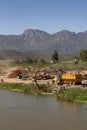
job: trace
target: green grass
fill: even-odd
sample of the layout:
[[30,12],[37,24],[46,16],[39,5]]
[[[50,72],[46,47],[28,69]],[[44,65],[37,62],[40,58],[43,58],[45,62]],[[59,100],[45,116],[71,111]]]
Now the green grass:
[[31,63],[33,64],[29,64],[33,67],[43,68],[44,66],[44,68],[52,65],[50,64],[52,63]]
[[64,65],[66,69],[67,68],[69,70],[74,70],[72,69],[78,70],[83,69],[87,69],[87,61],[81,61],[76,64],[74,62],[70,63],[66,62],[68,63],[62,63],[63,67]]
[[70,70],[74,70],[87,69],[87,61],[80,61],[76,64],[73,62],[61,61],[63,62],[59,61],[58,63],[54,64],[50,63],[50,61],[48,62],[40,62],[26,63],[27,62],[18,63],[14,61],[10,64],[13,66],[26,66],[26,67],[30,66],[34,67],[43,68],[50,67],[54,69],[57,68],[57,69]]
[[56,94],[57,98],[58,99],[66,101],[74,101],[78,102],[83,101],[87,101],[87,89],[81,88],[77,87],[79,88],[70,88],[66,90],[62,90],[60,91]]
[[43,94],[44,92],[49,93],[51,93],[51,89],[53,86],[49,84],[39,84],[41,85],[33,84],[28,84],[30,85],[19,83],[21,84],[17,83],[0,83],[0,89],[4,90],[8,90],[18,92],[24,93],[28,94],[39,95]]
[[30,66],[40,68],[44,68],[52,65],[50,64],[52,63],[45,62],[47,63],[40,63],[42,62],[34,63],[23,63],[17,64],[14,62],[13,61],[11,65],[14,66],[21,66],[25,67],[23,66],[27,67]]

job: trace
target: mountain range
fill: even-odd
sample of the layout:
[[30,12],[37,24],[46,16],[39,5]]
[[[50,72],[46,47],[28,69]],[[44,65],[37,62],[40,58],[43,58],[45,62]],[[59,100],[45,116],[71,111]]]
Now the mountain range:
[[30,55],[37,56],[35,55],[42,56],[40,55],[48,56],[48,55],[53,53],[56,49],[60,55],[72,55],[79,54],[80,50],[83,49],[87,49],[87,31],[83,32],[81,32],[77,33],[66,30],[63,30],[53,34],[50,34],[46,32],[39,30],[28,29],[24,31],[25,32],[19,35],[0,35],[0,55],[5,55],[5,53],[7,53],[6,56],[7,55],[9,51],[11,55],[12,53],[17,54],[13,52],[18,52],[18,55],[23,54],[21,53],[26,53],[26,52]]

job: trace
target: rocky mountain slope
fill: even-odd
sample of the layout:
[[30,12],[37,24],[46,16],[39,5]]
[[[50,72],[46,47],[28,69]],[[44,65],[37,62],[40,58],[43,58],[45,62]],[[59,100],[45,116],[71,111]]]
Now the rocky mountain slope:
[[87,49],[87,31],[78,33],[72,32],[65,30],[58,32],[54,34],[49,34],[43,31],[37,30],[27,29],[29,30],[25,30],[23,34],[17,35],[0,35],[0,50],[3,51],[4,50],[8,51],[12,51],[12,50],[20,52],[34,52],[34,54],[38,52],[40,54],[47,54],[45,55],[52,53],[56,50],[62,55],[66,54],[66,55],[78,53],[81,49]]

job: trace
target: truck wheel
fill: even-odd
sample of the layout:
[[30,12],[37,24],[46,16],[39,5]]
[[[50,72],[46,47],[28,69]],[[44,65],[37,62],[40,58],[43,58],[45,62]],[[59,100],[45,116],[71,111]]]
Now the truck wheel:
[[77,83],[73,82],[73,86],[74,85]]

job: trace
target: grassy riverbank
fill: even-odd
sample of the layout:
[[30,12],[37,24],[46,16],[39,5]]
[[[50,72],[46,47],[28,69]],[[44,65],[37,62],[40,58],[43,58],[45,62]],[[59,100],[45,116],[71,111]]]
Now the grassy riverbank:
[[[52,89],[53,91],[53,85],[51,84],[39,84],[41,85],[36,84],[32,83],[34,84],[30,84],[14,83],[0,83],[0,89],[2,90],[6,90],[22,93],[36,95],[51,95],[53,94]],[[76,87],[74,88],[70,88],[66,90],[59,90],[56,94],[57,99],[60,100],[66,101],[81,102],[85,102],[86,104],[87,100],[87,89],[78,87],[78,88]]]
[[81,102],[87,102],[87,89],[81,88],[77,87],[79,88],[75,87],[77,88],[70,88],[66,90],[61,90],[56,94],[57,98],[57,99],[67,101]]
[[32,83],[34,84],[29,84],[15,83],[0,83],[0,89],[4,90],[8,90],[22,93],[30,94],[37,95],[48,94],[52,94],[52,91],[51,90],[53,86],[49,84],[39,84],[41,85],[36,84]]

